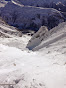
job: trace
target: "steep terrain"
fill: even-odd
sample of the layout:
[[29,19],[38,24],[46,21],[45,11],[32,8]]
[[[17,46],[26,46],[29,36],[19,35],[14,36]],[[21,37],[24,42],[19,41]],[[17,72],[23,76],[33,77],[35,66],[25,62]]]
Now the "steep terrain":
[[[66,13],[63,11],[64,12],[58,11],[59,9],[64,10],[65,8],[65,3],[64,3],[66,0],[60,0],[60,3],[58,2],[59,0],[53,0],[51,4],[51,0],[13,0],[0,0],[0,7],[1,5],[0,12],[0,88],[66,88],[66,22],[64,22],[66,17]],[[55,4],[57,7],[58,10],[48,7],[49,8],[43,8],[42,4],[43,5],[44,4],[47,6],[48,4],[52,6],[52,4],[52,3],[53,3],[53,7]],[[33,33],[35,32],[31,30],[38,30],[35,34]],[[40,6],[42,7],[38,7],[38,5]],[[55,1],[55,3],[54,5],[54,1]],[[28,5],[33,5],[31,6]],[[62,9],[61,7],[62,5]],[[2,4],[3,3],[5,4]],[[49,30],[50,29],[52,30]],[[20,30],[22,31],[19,31]]]
[[[55,43],[56,47],[56,50],[57,48],[59,52],[60,48],[59,50],[60,45],[62,50],[62,48],[64,45],[62,47],[62,44],[66,44],[64,43],[66,39],[66,22],[63,23],[59,24],[58,26],[53,28],[52,30],[48,31],[46,30],[49,30],[45,27],[41,27],[37,33],[33,35],[32,39],[30,40],[27,46],[29,49],[38,50],[43,48],[44,47],[52,47]],[[62,42],[62,40],[63,40],[63,41]],[[61,41],[61,42],[60,43],[60,41]],[[57,45],[58,45],[58,46],[57,47]],[[66,49],[65,48],[65,50],[66,50]],[[63,51],[61,51],[61,52],[62,52]]]
[[[27,36],[30,34],[31,35],[33,33],[31,31],[25,34],[24,34],[20,31],[18,31],[15,27],[11,26],[10,26],[7,24],[0,18],[0,44],[9,45],[7,46],[16,47],[22,50],[24,50],[26,47],[26,45],[31,37],[31,36]],[[26,48],[26,50],[27,50],[27,49]]]
[[5,37],[3,38],[7,37],[5,38],[11,38],[16,36],[20,36],[19,33],[21,33],[17,30],[16,29],[15,27],[12,27],[7,24],[0,18],[0,37]]
[[1,13],[0,11],[1,16],[9,25],[13,25],[13,26],[17,27],[22,30],[23,29],[31,29],[36,31],[37,30],[43,25],[47,26],[49,29],[50,29],[56,26],[60,23],[64,21],[64,17],[58,10],[51,8],[43,8],[39,7],[25,6],[11,2],[10,2],[3,8],[1,8]]
[[[15,38],[12,39],[12,42],[9,43],[13,45],[10,48],[9,46],[11,45],[6,46],[6,44],[3,45],[3,43],[7,43],[6,38],[0,38],[1,41],[0,42],[1,43],[0,46],[0,85],[1,83],[0,87],[3,88],[66,88],[66,32],[65,34],[66,30],[66,23],[63,23],[48,32],[46,27],[41,27],[42,31],[40,31],[40,30],[34,35],[37,35],[39,31],[39,34],[41,36],[36,37],[38,38],[37,43],[40,39],[41,41],[41,37],[44,37],[41,43],[41,44],[38,45],[34,48],[32,49],[36,50],[35,52],[27,50],[26,49],[25,47],[24,49],[23,47],[26,45],[27,45],[28,36],[19,37],[18,39],[20,40],[21,38],[21,41],[23,44],[22,49],[16,46],[20,45],[20,43],[15,43],[15,45],[14,47],[13,42],[15,42]],[[42,36],[43,33],[46,33],[46,32],[48,33],[44,36]],[[8,40],[9,41],[11,41],[10,37]],[[36,39],[35,36],[34,38]],[[35,41],[34,43],[36,43]],[[44,32],[43,31],[44,29]],[[32,40],[31,41],[32,43]]]
[[[65,3],[66,0],[19,0],[19,3],[20,2],[24,5],[31,5],[38,6],[36,5],[40,6],[44,6],[44,4],[56,3],[60,2]],[[18,0],[11,0],[17,2]]]
[[66,12],[66,0],[18,0],[20,1],[16,0],[12,0],[12,1],[25,5],[38,7],[49,8],[54,8],[60,11],[65,12]]

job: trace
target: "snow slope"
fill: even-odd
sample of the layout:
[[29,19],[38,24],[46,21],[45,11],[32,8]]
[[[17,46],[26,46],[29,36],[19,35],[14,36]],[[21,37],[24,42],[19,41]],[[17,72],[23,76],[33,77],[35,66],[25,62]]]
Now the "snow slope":
[[61,23],[58,27],[54,28],[50,31],[48,35],[50,35],[43,41],[42,42],[37,48],[36,46],[35,51],[36,49],[40,49],[44,47],[53,47],[53,45],[56,45],[56,48],[59,52],[61,50],[61,52],[65,52],[66,55],[66,48],[63,49],[65,50],[62,50],[64,46],[65,47],[66,39],[66,23]]
[[[32,38],[26,34],[25,35],[20,32],[18,32],[15,28],[5,24],[6,23],[3,23],[1,19],[0,24],[0,34],[1,32],[0,39],[0,88],[66,88],[66,22],[59,24],[56,28],[55,26],[52,30],[48,31],[47,27],[43,26],[41,26],[42,20],[44,17],[45,21],[43,19],[43,24],[44,22],[49,22],[52,24],[50,24],[49,28],[51,25],[54,26],[52,23],[54,22],[55,21],[54,18],[58,19],[59,22],[58,23],[63,22],[63,18],[62,14],[58,11],[54,9],[46,9],[38,7],[26,6],[14,2],[10,2],[2,9],[1,7],[2,12],[0,13],[2,17],[3,17],[6,22],[12,25],[14,24],[14,25],[19,23],[21,28],[23,25],[27,27],[29,26],[32,21],[35,24],[39,25],[39,23],[41,27],[39,30],[36,34],[34,34]],[[49,21],[51,20],[47,21],[49,15],[50,18],[53,17],[54,17],[52,22]],[[31,51],[26,48],[26,46],[30,49],[34,50],[35,51]],[[6,38],[7,34],[9,36]],[[36,27],[34,24],[34,28]],[[57,21],[55,22],[56,24],[57,22]],[[31,26],[32,27],[33,23]],[[29,40],[29,44],[28,42]],[[15,17],[17,18],[14,18]],[[23,24],[20,24],[21,23]]]
[[[58,25],[58,26],[54,28],[49,31],[42,31],[47,29],[45,28],[44,27],[39,29],[39,31],[35,34],[34,34],[32,38],[29,42],[27,46],[29,49],[37,50],[42,49],[45,47],[53,47],[53,45],[57,45],[56,46],[55,50],[56,48],[59,52],[60,50],[59,46],[60,47],[61,47],[62,50],[65,45],[66,37],[66,22],[64,22]],[[64,50],[61,51],[62,53],[63,51]],[[63,46],[61,45],[64,44]],[[66,47],[65,50],[66,52]],[[37,38],[37,36],[38,36],[38,37]]]
[[[16,37],[16,36],[12,38],[0,38],[0,85],[1,83],[0,88],[66,88],[66,23],[63,23],[58,26],[49,31],[48,31],[46,27],[44,27],[44,26],[39,29],[42,29],[38,31],[35,35],[35,36],[39,34],[40,34],[39,38],[37,37],[38,38],[37,43],[39,39],[40,40],[41,40],[40,35],[43,38],[41,43],[34,48],[33,49],[37,51],[28,51],[30,50],[26,49],[26,46],[30,37],[26,35],[24,35],[21,37]],[[42,36],[44,32],[45,33],[47,33],[43,35],[45,36]],[[35,41],[34,43],[36,43]],[[35,37],[34,38],[35,40]],[[32,43],[32,40],[31,41]],[[22,47],[19,47],[20,46]]]
[[[25,34],[20,31],[18,31],[15,27],[11,26],[10,26],[7,24],[0,18],[0,44],[8,45],[8,46],[12,47],[16,47],[22,50],[24,50],[25,49],[28,42],[31,38],[32,37],[27,35],[29,35],[28,33]],[[30,32],[29,30],[30,35],[32,34],[33,34],[31,30]],[[27,50],[27,49],[26,48],[26,50]]]
[[7,86],[9,85],[0,85],[1,87],[2,88],[12,88],[10,87],[15,88],[66,88],[66,55],[61,53],[61,50],[60,52],[56,51],[53,52],[55,45],[54,46],[50,53],[48,49],[43,49],[43,50],[38,52],[26,51],[22,51],[19,49],[12,47],[10,47],[0,44],[0,84],[10,84],[12,85]]
[[11,38],[16,36],[20,37],[18,36],[22,36],[22,32],[21,34],[18,30],[17,31],[15,27],[12,27],[7,24],[0,18],[0,37],[6,38],[4,37],[9,38],[10,37]]

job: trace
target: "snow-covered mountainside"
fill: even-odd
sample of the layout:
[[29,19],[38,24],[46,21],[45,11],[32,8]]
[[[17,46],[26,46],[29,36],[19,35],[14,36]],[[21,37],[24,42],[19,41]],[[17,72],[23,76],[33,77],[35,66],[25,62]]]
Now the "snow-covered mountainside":
[[31,50],[40,44],[44,38],[45,38],[48,31],[47,27],[43,26],[41,26],[41,27],[32,37],[30,41],[29,39],[29,42],[27,46],[27,48],[29,48]]
[[[66,88],[66,22],[64,22],[66,19],[66,14],[65,9],[66,7],[65,2],[66,0],[0,0],[0,88]],[[38,30],[36,33],[32,30]],[[41,5],[46,5],[46,6],[48,8],[44,8],[45,6],[44,6]],[[51,5],[49,8],[47,5]],[[17,30],[20,29],[21,31]],[[57,8],[54,7],[57,6]],[[59,2],[60,1],[62,2]],[[40,6],[42,7],[39,7]],[[53,8],[50,8],[51,7]],[[49,30],[50,29],[52,30]]]
[[[42,30],[39,30],[35,35],[38,35],[38,32],[39,32],[40,37],[39,35],[37,38],[39,37],[39,39],[35,41],[39,42],[37,41],[40,40],[43,34],[44,39],[41,44],[38,45],[40,46],[35,47],[34,50],[36,50],[41,49],[38,51],[33,51],[35,52],[31,51],[25,49],[27,48],[20,49],[22,48],[16,47],[21,43],[16,43],[19,41],[17,40],[21,40],[18,42],[22,42],[24,44],[20,47],[25,47],[23,46],[27,45],[28,36],[24,36],[17,38],[19,37],[15,38],[17,37],[9,38],[0,38],[0,82],[1,86],[0,88],[66,88],[66,23],[63,23],[61,24],[48,32],[47,28],[43,26],[43,27],[39,28]],[[11,41],[10,44],[13,46],[8,45],[7,42],[9,43],[9,41]],[[47,33],[45,37],[43,33]],[[43,29],[44,31],[42,34]],[[11,40],[12,38],[12,42]]]
[[[53,28],[52,30],[48,31],[46,30],[49,30],[45,27],[44,26],[40,28],[38,32],[35,34],[33,36],[29,42],[27,46],[29,49],[37,50],[42,49],[44,48],[42,47],[53,47],[53,45],[56,45],[56,50],[57,48],[59,52],[60,49],[58,48],[61,47],[61,49],[62,49],[64,45],[63,46],[61,45],[66,43],[64,43],[66,40],[66,22],[59,24],[58,26]],[[62,40],[63,40],[63,41],[62,42]],[[66,49],[65,48],[65,50],[66,50]],[[62,52],[62,51],[61,50],[61,52]]]
[[27,44],[31,37],[32,36],[28,36],[30,33],[30,35],[34,33],[31,31],[25,34],[24,34],[20,31],[18,31],[15,27],[11,26],[10,26],[7,24],[0,18],[0,44],[2,44],[7,45],[12,47],[16,47],[22,50],[24,50],[26,48],[26,44]]
[[7,37],[5,38],[11,38],[17,36],[21,36],[22,34],[23,33],[19,34],[21,33],[15,29],[17,28],[13,27],[12,27],[8,25],[0,18],[0,37],[5,37],[3,38]]
[[19,5],[15,4],[17,3],[10,2],[3,8],[1,8],[1,12],[0,13],[2,18],[10,25],[16,26],[17,27],[21,29],[30,29],[37,30],[43,25],[47,26],[49,29],[50,29],[56,26],[60,23],[64,21],[64,17],[63,16],[58,10],[51,8],[43,8],[39,7],[25,6],[21,5],[23,6]]

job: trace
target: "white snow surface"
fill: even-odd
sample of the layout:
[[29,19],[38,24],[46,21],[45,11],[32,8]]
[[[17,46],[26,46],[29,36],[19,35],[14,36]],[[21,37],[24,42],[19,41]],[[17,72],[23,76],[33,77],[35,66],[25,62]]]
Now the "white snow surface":
[[[18,47],[17,46],[19,43],[17,45],[13,46],[15,45],[10,46],[10,45],[4,43],[4,42],[8,42],[11,41],[11,38],[7,39],[9,38],[0,38],[0,84],[12,84],[8,86],[9,85],[0,85],[0,88],[66,88],[66,39],[64,36],[62,40],[60,34],[61,36],[64,32],[65,34],[66,26],[64,22],[62,26],[62,23],[60,28],[59,30],[59,26],[54,28],[55,30],[50,31],[49,35],[48,34],[47,40],[45,40],[46,41],[49,41],[49,43],[50,45],[50,41],[55,38],[56,37],[60,36],[59,41],[57,41],[53,43],[49,46],[44,47],[43,44],[44,44],[44,40],[43,40],[41,44],[38,44],[43,47],[38,51],[30,51],[27,49],[26,48],[22,49],[21,49]],[[26,36],[26,35],[21,38],[15,38],[15,36],[12,40],[11,44],[13,44],[13,40],[14,41],[17,39],[17,41],[20,40],[22,41],[23,45],[22,47],[26,47],[29,37]],[[38,50],[37,48],[34,49]],[[49,36],[50,34],[52,36]],[[38,46],[37,46],[38,48],[40,47]]]
[[[66,58],[65,58],[66,56],[62,54],[60,53],[62,52],[56,52],[58,51],[52,52],[48,54],[45,51],[41,52],[32,52],[22,51],[16,48],[12,47],[10,47],[0,44],[0,83],[3,84],[16,84],[12,87],[17,88],[27,88],[25,87],[30,88],[30,87],[32,88],[36,88],[34,87],[39,88],[66,88]],[[17,80],[19,80],[17,84],[14,82]],[[7,88],[6,85],[5,87]]]
[[[31,37],[31,41],[30,39],[29,42],[27,46],[29,49],[37,50],[41,49],[45,47],[51,47],[55,44],[57,49],[60,48],[59,46],[62,46],[62,44],[65,44],[66,38],[66,22],[64,22],[60,24],[49,31],[46,31],[46,27],[41,27],[36,34],[34,34],[32,38]],[[64,46],[65,45],[63,45],[63,46]],[[57,47],[57,46],[58,46],[59,47]],[[60,50],[61,49],[59,49],[59,50]]]

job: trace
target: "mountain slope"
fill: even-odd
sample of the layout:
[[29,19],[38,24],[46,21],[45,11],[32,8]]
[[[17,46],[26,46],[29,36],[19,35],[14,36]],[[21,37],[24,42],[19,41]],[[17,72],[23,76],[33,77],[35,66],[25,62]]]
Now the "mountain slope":
[[[6,24],[1,18],[0,21],[0,88],[66,88],[66,22],[63,22],[64,20],[63,16],[60,11],[56,10],[52,8],[45,8],[30,6],[25,6],[15,0],[13,2],[13,0],[9,2],[8,3],[4,8],[0,8],[0,16],[9,24]],[[21,31],[16,30],[16,28],[14,27],[13,26],[15,26],[19,28],[22,30],[22,28],[25,32],[28,28],[29,31],[29,28],[35,30],[39,29],[33,36],[29,35],[28,35],[27,31],[24,35]],[[28,0],[20,0],[26,2],[30,0]],[[41,1],[41,3],[38,4],[44,4]],[[37,0],[38,3],[38,1],[40,2],[40,0]],[[48,30],[48,28],[50,29],[52,30]],[[30,49],[32,50],[28,50],[28,48]],[[52,1],[50,0],[47,2]],[[35,1],[37,1],[36,0],[32,0]],[[63,2],[65,0],[61,1]],[[33,3],[37,4],[35,2]],[[13,25],[12,26],[8,26],[11,25]],[[32,32],[31,29],[30,32]],[[42,0],[44,1],[46,0]],[[59,0],[55,0],[57,1]],[[62,22],[64,23],[61,23]],[[60,23],[62,24],[59,24]]]
[[[48,4],[52,2],[56,3],[60,2],[64,3],[66,1],[64,0],[19,0],[19,3],[20,2],[24,5],[31,5],[38,6],[36,5],[41,6],[45,5],[44,4],[44,3],[48,3]],[[11,0],[17,2],[18,0]]]
[[10,25],[12,25],[18,27],[20,29],[28,29],[37,30],[43,25],[45,25],[50,29],[56,26],[60,23],[64,21],[64,18],[62,14],[58,11],[52,8],[43,8],[39,7],[25,6],[22,5],[22,6],[19,4],[20,5],[10,2],[3,8],[1,8],[1,12],[0,13],[2,18]]
[[[19,44],[19,43],[14,46],[8,47],[10,46],[3,45],[3,39],[7,43],[6,38],[2,39],[0,42],[1,43],[0,46],[0,83],[5,85],[0,86],[3,88],[66,88],[66,23],[63,23],[61,24],[50,31],[48,32],[46,27],[46,30],[46,31],[45,30],[44,33],[47,32],[46,36],[43,36],[44,38],[44,40],[42,40],[41,44],[37,45],[38,46],[33,49],[35,50],[39,50],[37,51],[31,51],[24,49],[22,50],[15,47]],[[27,42],[25,41],[29,39],[25,39],[28,37],[26,37],[22,37],[21,40],[24,45],[24,42]],[[43,30],[42,28],[42,31],[39,30],[40,35],[41,34],[43,33],[40,33],[41,32],[43,32]],[[14,37],[12,40],[12,43],[9,44],[12,44],[14,39],[14,41],[15,41]],[[47,45],[43,45],[46,43],[48,42],[48,44]],[[17,41],[21,39],[20,38],[19,37]],[[41,39],[39,35],[39,40]],[[48,33],[50,35],[47,35]],[[25,45],[21,46],[24,47],[24,46]],[[9,84],[11,85],[6,85]],[[45,27],[43,27],[44,29]],[[42,34],[41,36],[42,38]],[[62,35],[62,39],[61,37]],[[56,37],[56,41],[55,39]]]
[[[60,50],[59,47],[61,47],[61,49],[65,46],[65,41],[66,41],[66,22],[64,23],[59,24],[59,25],[51,30],[45,33],[44,35],[44,31],[41,30],[41,28],[40,29],[35,35],[33,35],[33,38],[29,42],[27,46],[29,49],[33,49],[33,50],[39,50],[39,49],[47,48],[47,47],[52,48],[54,44],[56,48],[55,49],[57,49],[59,51]],[[38,33],[38,37],[36,37]],[[36,44],[36,42],[39,42]],[[65,48],[65,51],[66,51],[66,48]],[[60,51],[63,52],[63,50]],[[40,33],[39,32],[40,31]],[[62,46],[62,45],[64,45]],[[44,29],[45,30],[45,29]],[[62,40],[63,40],[63,41]]]
[[25,5],[30,6],[38,7],[49,8],[53,8],[58,10],[62,12],[66,12],[66,0],[18,0],[20,1],[16,0],[13,0],[11,1],[20,5],[24,5],[27,6]]
[[18,29],[17,31],[15,27],[12,27],[6,24],[2,19],[1,17],[0,19],[0,37],[2,37],[6,38],[4,37],[9,38],[9,37],[12,38],[10,37],[20,36],[19,33]]

